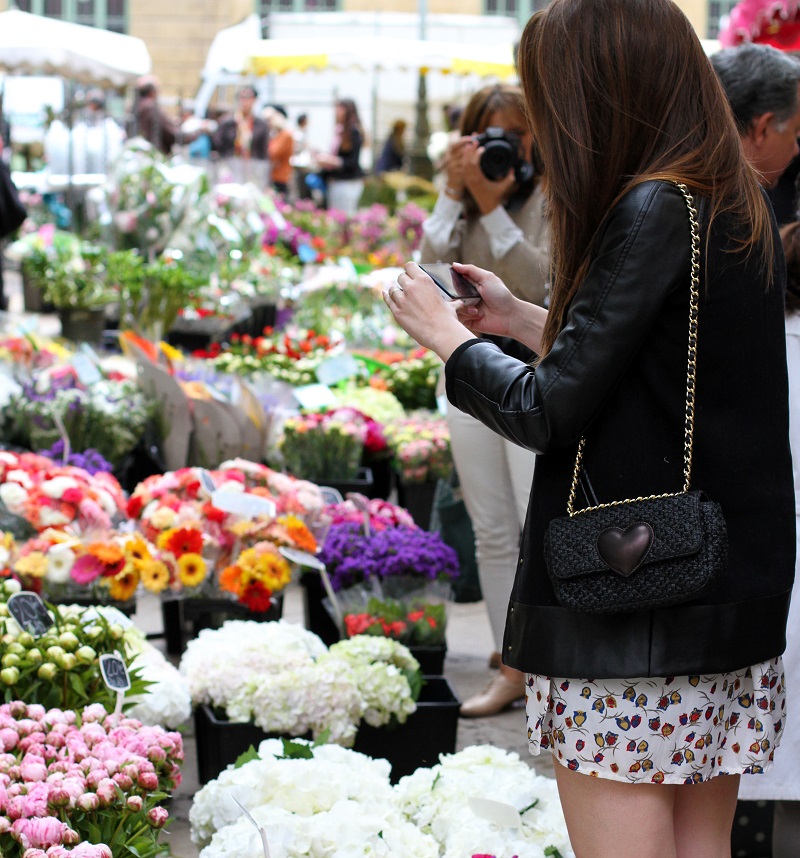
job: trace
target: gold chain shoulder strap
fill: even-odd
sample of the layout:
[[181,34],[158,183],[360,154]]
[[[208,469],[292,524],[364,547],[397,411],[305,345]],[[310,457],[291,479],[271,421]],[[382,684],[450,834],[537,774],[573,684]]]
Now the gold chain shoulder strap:
[[585,443],[585,435],[580,439],[576,456],[567,509],[569,517],[596,509],[603,509],[639,501],[673,497],[689,491],[691,478],[694,422],[694,409],[697,353],[697,331],[698,327],[700,248],[699,219],[692,195],[684,184],[674,183],[683,195],[688,209],[691,232],[692,251],[691,274],[691,298],[690,303],[684,435],[684,483],[682,491],[608,502],[575,510],[575,503]]

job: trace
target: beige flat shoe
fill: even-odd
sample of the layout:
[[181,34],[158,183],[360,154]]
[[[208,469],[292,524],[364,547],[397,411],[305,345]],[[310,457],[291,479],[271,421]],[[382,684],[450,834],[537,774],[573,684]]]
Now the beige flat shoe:
[[473,718],[490,716],[502,712],[518,700],[525,696],[525,688],[524,679],[520,681],[513,681],[506,678],[503,674],[499,674],[488,684],[484,690],[465,701],[460,708],[460,716],[467,718]]

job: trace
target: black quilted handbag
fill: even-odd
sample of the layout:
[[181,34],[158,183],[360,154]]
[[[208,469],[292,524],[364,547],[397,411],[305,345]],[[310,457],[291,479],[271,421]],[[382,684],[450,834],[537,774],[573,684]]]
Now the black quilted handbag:
[[544,550],[547,567],[557,601],[564,607],[581,612],[597,614],[618,613],[668,606],[688,601],[713,588],[727,570],[727,529],[720,506],[698,491],[690,491],[692,458],[699,298],[699,221],[691,194],[684,185],[678,184],[688,206],[692,240],[692,260],[684,447],[684,485],[681,492],[602,503],[576,510],[575,500],[581,473],[585,437],[579,443],[567,507],[568,516],[551,520],[545,533]]

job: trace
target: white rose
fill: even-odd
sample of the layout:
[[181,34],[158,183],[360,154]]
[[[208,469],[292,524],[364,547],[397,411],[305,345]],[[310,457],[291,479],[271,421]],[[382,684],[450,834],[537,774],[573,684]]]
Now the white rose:
[[23,487],[16,483],[3,483],[0,487],[0,499],[11,512],[17,514],[22,512],[24,505],[28,498],[28,493]]
[[61,498],[66,491],[71,488],[78,488],[79,484],[76,480],[70,477],[63,476],[53,478],[42,483],[41,488],[42,492],[47,496],[54,499]]
[[64,584],[68,582],[70,578],[70,572],[75,560],[75,556],[69,547],[63,544],[56,544],[48,552],[47,556],[48,562],[48,568],[46,574],[47,581],[54,584]]
[[39,510],[39,517],[40,521],[43,526],[60,526],[70,523],[72,519],[59,511],[48,507],[41,507]]
[[31,488],[33,485],[33,481],[27,472],[21,469],[15,469],[7,471],[5,479],[8,481],[17,483],[27,488]]

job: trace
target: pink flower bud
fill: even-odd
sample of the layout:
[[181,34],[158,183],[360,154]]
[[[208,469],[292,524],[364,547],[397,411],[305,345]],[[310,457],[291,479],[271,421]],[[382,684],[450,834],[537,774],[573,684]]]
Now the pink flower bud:
[[127,775],[121,772],[119,772],[113,776],[113,780],[125,793],[131,790],[133,786],[133,780]]
[[80,796],[77,800],[76,804],[79,809],[85,812],[91,812],[97,810],[100,804],[98,796],[94,793],[87,792]]
[[81,839],[80,834],[74,830],[65,826],[62,838],[62,842],[66,845],[75,845],[79,843]]
[[147,750],[147,758],[154,763],[160,763],[165,761],[167,757],[165,750],[162,747],[154,746]]
[[138,783],[141,788],[147,790],[153,790],[157,789],[159,784],[158,777],[155,773],[149,772],[143,772],[138,779]]
[[113,780],[109,779],[105,779],[100,782],[96,790],[96,793],[100,802],[101,807],[109,805],[115,802],[117,798],[117,787]]
[[34,758],[30,758],[26,757],[20,765],[20,773],[24,782],[33,782],[44,781],[47,776],[47,769],[43,762]]
[[49,804],[55,807],[67,807],[70,803],[70,795],[68,791],[59,785],[50,790],[49,799]]
[[150,825],[155,828],[162,828],[165,824],[168,818],[168,812],[166,808],[160,806],[156,806],[147,812],[147,819]]
[[143,800],[141,796],[135,795],[128,797],[127,802],[128,809],[134,812],[138,812],[142,810],[143,804]]

